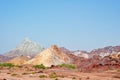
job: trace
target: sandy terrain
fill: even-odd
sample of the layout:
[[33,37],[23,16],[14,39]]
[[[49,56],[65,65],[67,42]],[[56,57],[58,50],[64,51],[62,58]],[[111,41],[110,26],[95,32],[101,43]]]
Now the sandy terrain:
[[10,69],[4,68],[6,69],[0,69],[0,80],[120,80],[120,72],[112,71],[102,72],[96,73],[98,72],[86,73],[80,72],[77,70],[60,69],[50,69],[40,70],[42,69],[32,70],[15,68]]

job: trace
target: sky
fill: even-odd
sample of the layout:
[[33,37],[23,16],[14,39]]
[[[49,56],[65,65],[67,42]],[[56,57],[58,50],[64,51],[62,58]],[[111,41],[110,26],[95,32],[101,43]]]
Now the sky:
[[14,48],[23,41],[26,37],[35,42],[37,42],[41,45],[45,47],[49,47],[53,44],[57,44],[60,47],[65,47],[70,50],[85,50],[89,51],[93,49],[99,48],[107,46],[111,46],[120,45],[120,0],[0,0],[0,53],[3,53],[8,51]]

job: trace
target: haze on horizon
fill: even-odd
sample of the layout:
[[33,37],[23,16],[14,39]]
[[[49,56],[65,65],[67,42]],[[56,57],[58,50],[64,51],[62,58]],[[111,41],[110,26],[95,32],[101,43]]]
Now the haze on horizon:
[[120,4],[120,0],[0,0],[0,37],[1,35],[0,42],[0,53],[3,53],[8,51],[14,48],[15,47],[27,37],[31,40],[37,42],[39,42],[41,46],[47,47],[51,46],[53,44],[57,44],[57,45],[62,47],[63,46],[71,50],[87,50],[89,51],[93,49],[108,46],[120,45]]

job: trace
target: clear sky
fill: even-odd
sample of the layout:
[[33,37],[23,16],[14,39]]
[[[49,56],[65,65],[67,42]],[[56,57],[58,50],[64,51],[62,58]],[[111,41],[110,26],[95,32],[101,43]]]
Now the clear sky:
[[103,47],[112,45],[112,46],[116,45],[120,45],[120,0],[0,0],[0,53],[3,53],[10,50],[15,47],[27,37],[33,41],[38,42],[44,47],[48,47],[53,44],[56,44],[60,46],[63,46],[71,50],[87,50],[89,51],[95,48]]

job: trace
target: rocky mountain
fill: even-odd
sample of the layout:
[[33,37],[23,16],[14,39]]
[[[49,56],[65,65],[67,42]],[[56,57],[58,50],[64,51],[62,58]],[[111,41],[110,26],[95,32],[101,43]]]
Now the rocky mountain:
[[26,64],[30,64],[37,65],[35,64],[39,65],[37,64],[42,64],[47,67],[50,67],[52,65],[58,65],[64,63],[71,63],[71,59],[69,58],[67,54],[63,53],[56,45],[54,45],[49,48],[43,51],[35,57],[26,63]]
[[7,56],[0,55],[0,61],[1,63],[4,62],[8,61],[10,58],[6,57]]
[[92,50],[90,53],[91,57],[95,56],[99,56],[103,57],[107,56],[111,54],[115,54],[119,52],[120,52],[120,46],[110,46],[102,48]]
[[60,48],[62,52],[63,51],[65,53],[69,53],[74,55],[78,57],[81,57],[86,59],[94,57],[99,57],[104,58],[102,57],[108,56],[112,54],[118,54],[116,53],[120,52],[120,46],[107,46],[107,47],[95,49],[90,52],[85,51],[81,50],[71,51],[63,47]]
[[17,47],[10,51],[4,54],[4,56],[6,56],[12,58],[23,55],[24,56],[28,56],[33,57],[45,49],[42,47],[37,43],[33,42],[26,38],[27,39],[23,39],[25,40],[17,46]]
[[74,55],[74,56],[83,58],[88,59],[89,57],[89,53],[86,51],[81,50],[71,51],[63,47],[61,47],[60,50],[65,53],[69,55]]
[[68,54],[72,52],[64,47],[60,47],[59,49],[64,53],[68,53]]
[[89,53],[87,51],[77,50],[78,51],[73,51],[72,54],[76,55],[76,56],[88,59],[89,57]]
[[30,60],[30,57],[28,56],[19,56],[17,57],[16,57],[8,61],[7,62],[7,63],[11,63],[15,65],[23,65],[25,63],[29,60]]
[[79,50],[75,51],[71,51],[73,52],[67,55],[72,59],[72,63],[76,65],[80,71],[86,72],[89,71],[87,72],[92,71],[103,71],[113,69],[113,70],[118,69],[120,68],[120,46],[110,46],[102,48],[92,50],[92,51],[88,53],[89,52]]

